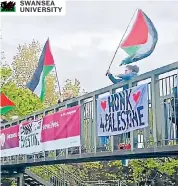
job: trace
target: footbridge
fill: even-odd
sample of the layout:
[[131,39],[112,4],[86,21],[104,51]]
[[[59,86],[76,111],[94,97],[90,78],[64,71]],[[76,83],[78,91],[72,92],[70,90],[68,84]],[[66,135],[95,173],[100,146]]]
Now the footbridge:
[[[80,97],[74,98],[34,114],[1,126],[1,129],[20,124],[21,122],[38,119],[52,113],[54,113],[77,104],[81,106],[80,115],[80,130],[81,130],[80,134],[81,145],[76,147],[59,149],[52,151],[44,151],[32,154],[20,155],[1,157],[1,171],[10,172],[23,170],[27,167],[58,164],[71,163],[108,160],[137,159],[172,156],[178,156],[178,128],[176,124],[171,121],[174,114],[176,115],[175,110],[172,108],[175,107],[176,99],[172,91],[173,87],[176,87],[176,78],[178,67],[178,62],[173,63],[168,65],[146,73],[134,78],[132,81],[124,82],[106,87],[84,95]],[[131,131],[129,135],[122,136],[120,135],[110,136],[106,144],[101,143],[101,137],[98,137],[96,124],[97,122],[97,99],[103,96],[115,93],[115,92],[122,91],[122,87],[127,84],[131,87],[139,85],[147,83],[149,102],[149,123],[148,127],[139,130]],[[129,144],[130,148],[128,149],[120,146],[120,144]],[[170,104],[174,103],[174,105]]]

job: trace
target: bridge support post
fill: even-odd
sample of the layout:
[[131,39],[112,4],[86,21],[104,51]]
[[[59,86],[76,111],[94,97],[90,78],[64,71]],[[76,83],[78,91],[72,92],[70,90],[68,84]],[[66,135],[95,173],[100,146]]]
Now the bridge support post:
[[17,185],[20,186],[24,186],[24,176],[22,172],[17,178]]
[[157,118],[156,114],[157,106],[157,102],[156,104],[158,97],[159,99],[158,94],[157,92],[158,88],[156,85],[156,80],[158,80],[158,76],[156,77],[153,75],[151,78],[151,94],[152,102],[151,100],[152,104],[152,108],[153,122],[153,132],[154,146],[157,142]]
[[[153,75],[151,78],[151,90],[152,102],[152,106],[153,124],[153,133],[154,143],[156,146],[160,145],[164,142],[165,138],[165,134],[164,133],[165,127],[164,114],[163,109],[161,109],[160,91],[159,82],[159,76],[157,75]],[[158,144],[159,143],[161,144]]]
[[93,99],[93,125],[94,125],[93,129],[93,133],[94,143],[93,142],[94,147],[93,148],[95,154],[97,151],[97,143],[98,139],[97,134],[97,102],[98,96],[97,95],[95,96],[94,94]]
[[80,100],[80,105],[82,105],[81,108],[81,130],[80,128],[81,132],[81,138],[80,136],[81,140],[81,144],[79,148],[79,154],[82,154],[82,149],[84,149],[85,144],[84,143],[85,139],[84,141],[84,135],[83,137],[84,131],[84,109],[83,100]]
[[[115,136],[111,136],[111,152],[115,151],[113,150],[118,150],[119,136],[119,135]],[[116,91],[116,90],[111,89],[110,91],[110,95],[114,94]],[[115,149],[115,145],[117,148],[118,149]],[[116,144],[117,144],[117,145],[116,146]]]

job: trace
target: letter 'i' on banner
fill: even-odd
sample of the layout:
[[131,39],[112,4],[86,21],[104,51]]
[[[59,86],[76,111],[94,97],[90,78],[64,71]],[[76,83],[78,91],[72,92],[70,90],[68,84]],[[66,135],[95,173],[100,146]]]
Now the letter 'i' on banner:
[[50,0],[46,1],[38,0],[6,0],[1,0],[0,15],[0,16],[17,15],[17,16],[22,15],[42,16],[65,16],[66,10],[66,0]]

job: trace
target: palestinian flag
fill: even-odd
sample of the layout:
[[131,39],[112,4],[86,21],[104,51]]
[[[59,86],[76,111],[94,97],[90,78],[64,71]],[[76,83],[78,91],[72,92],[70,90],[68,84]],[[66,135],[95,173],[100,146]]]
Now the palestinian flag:
[[15,104],[6,96],[5,95],[5,94],[1,92],[0,95],[0,113],[1,115],[5,115],[7,113],[15,107]]
[[30,82],[26,84],[27,88],[28,88],[38,96],[41,100],[42,101],[44,101],[45,91],[45,80],[47,76],[52,70],[54,67],[54,61],[50,48],[49,38],[46,42],[39,60],[38,66],[37,67]]
[[154,51],[156,44],[158,40],[158,35],[156,30],[152,22],[148,17],[142,10],[138,10],[136,18],[130,32],[123,42],[121,43],[121,47],[129,56],[121,62],[121,65],[129,64],[140,60],[147,57]]

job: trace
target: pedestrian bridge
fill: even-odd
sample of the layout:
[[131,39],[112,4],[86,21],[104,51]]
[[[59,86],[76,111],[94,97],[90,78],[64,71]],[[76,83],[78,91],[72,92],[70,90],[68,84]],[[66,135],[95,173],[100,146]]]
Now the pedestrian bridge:
[[[37,154],[20,155],[4,157],[1,157],[1,170],[15,169],[33,166],[56,164],[65,163],[70,163],[92,161],[112,160],[133,159],[149,158],[170,156],[174,156],[178,155],[178,130],[176,124],[171,122],[170,117],[171,119],[173,113],[172,109],[171,100],[175,99],[171,89],[176,86],[176,78],[178,67],[178,62],[176,62],[141,75],[128,82],[124,82],[106,87],[84,95],[80,97],[72,99],[42,111],[26,117],[20,120],[13,121],[12,123],[8,123],[2,126],[1,129],[6,128],[10,126],[20,124],[18,123],[34,119],[38,119],[44,116],[58,111],[62,109],[71,107],[75,103],[81,106],[81,147],[76,147],[51,151],[41,152]],[[130,136],[125,135],[125,137],[121,139],[121,135],[115,136],[110,136],[107,144],[102,144],[100,137],[97,136],[96,119],[97,112],[96,107],[96,100],[103,95],[111,94],[117,91],[121,91],[123,86],[127,84],[131,87],[137,85],[143,84],[147,83],[148,87],[149,101],[149,127],[131,132],[130,131]],[[130,144],[131,148],[127,149],[121,148],[120,144]]]

